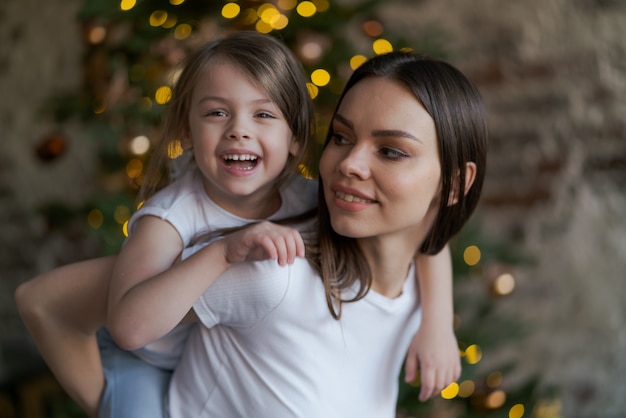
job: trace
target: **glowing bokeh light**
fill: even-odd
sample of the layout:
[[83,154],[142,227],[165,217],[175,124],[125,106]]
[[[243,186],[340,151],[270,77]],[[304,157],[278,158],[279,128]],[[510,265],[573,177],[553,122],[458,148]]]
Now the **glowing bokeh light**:
[[241,9],[239,5],[235,3],[228,3],[223,6],[221,13],[224,18],[230,19],[234,18],[239,15]]
[[100,25],[91,28],[88,33],[87,38],[88,38],[88,42],[92,44],[97,44],[103,42],[106,37],[107,31],[105,27]]
[[365,62],[367,61],[367,57],[363,55],[354,55],[350,60],[349,64],[352,70],[356,70],[359,67]]
[[173,27],[177,24],[178,20],[178,18],[174,15],[169,14],[166,20],[161,26],[164,28],[169,29]]
[[330,75],[327,70],[321,69],[315,69],[311,75],[311,81],[316,85],[322,87],[322,86],[326,86],[330,81]]
[[393,51],[393,46],[388,40],[380,38],[382,39],[378,39],[373,42],[372,47],[373,51],[378,55],[389,53]]
[[468,266],[474,266],[479,263],[479,262],[481,258],[481,253],[480,249],[476,246],[475,245],[471,245],[466,248],[463,253],[463,258],[465,262]]
[[128,221],[127,221],[123,223],[122,228],[122,233],[124,237],[128,237]]
[[441,391],[441,397],[445,399],[452,399],[456,397],[459,393],[459,385],[455,382],[453,382]]
[[369,20],[365,22],[364,22],[362,27],[365,34],[371,37],[377,37],[382,35],[383,31],[383,26],[379,21],[375,20]]
[[167,12],[160,10],[158,10],[153,12],[150,16],[149,21],[151,26],[156,27],[161,26],[162,24],[166,22],[168,16]]
[[181,142],[178,140],[173,140],[175,141],[170,141],[168,144],[168,158],[173,159],[177,158],[183,154],[184,150],[183,150]]
[[506,400],[506,396],[505,392],[501,390],[497,390],[489,394],[485,400],[485,406],[490,409],[495,409],[499,408],[505,404]]
[[131,139],[129,144],[129,148],[132,153],[136,155],[143,155],[149,150],[150,146],[150,142],[149,138],[143,135],[138,136]]
[[522,418],[524,414],[525,410],[524,405],[520,404],[515,404],[517,405],[512,406],[509,411],[508,418]]
[[97,229],[101,227],[104,221],[104,217],[102,212],[98,209],[93,209],[88,213],[87,218],[87,222],[90,227],[94,229]]
[[291,10],[296,7],[297,3],[297,0],[278,0],[277,5],[280,9],[285,10]]
[[273,29],[272,25],[263,21],[264,20],[258,20],[255,25],[255,30],[259,32],[260,33],[266,34],[270,33]]
[[503,376],[501,372],[497,371],[490,373],[487,378],[486,381],[488,387],[495,388],[501,385],[503,380]]
[[123,11],[127,11],[133,9],[136,4],[136,0],[121,0],[120,5],[120,9]]
[[474,393],[475,389],[475,385],[473,381],[469,380],[465,380],[459,384],[459,397],[466,398],[470,397]]
[[308,90],[309,94],[312,99],[314,99],[318,96],[319,92],[319,88],[315,85],[312,83],[307,83],[306,86]]
[[135,158],[128,161],[126,165],[126,173],[129,178],[133,179],[139,177],[143,172],[143,162],[140,160]]
[[156,90],[155,95],[155,101],[159,104],[165,104],[169,102],[171,100],[172,96],[172,89],[168,86],[161,86]]
[[114,213],[114,218],[117,223],[121,225],[122,225],[129,220],[130,216],[130,209],[127,207],[123,205],[118,205],[115,210]]
[[274,29],[278,30],[282,30],[283,29],[288,25],[289,21],[288,17],[282,14],[280,14],[276,16],[272,23]]
[[187,38],[191,35],[192,31],[191,25],[187,24],[184,23],[177,26],[174,32],[174,38],[178,40],[183,40]]
[[169,0],[169,3],[172,5],[177,6],[182,4],[186,1],[184,0]]
[[466,348],[463,354],[468,364],[477,364],[482,358],[482,351],[481,349],[478,345],[474,344]]
[[106,105],[105,101],[101,98],[96,98],[95,100],[94,98],[93,108],[93,112],[96,114],[102,114],[104,113],[106,109]]
[[496,294],[504,296],[512,293],[515,287],[515,280],[513,276],[509,273],[504,273],[497,277],[494,282],[493,286],[493,290],[494,290]]
[[310,17],[314,15],[316,13],[317,9],[315,5],[315,4],[310,1],[301,1],[296,8],[297,13],[303,17]]
[[318,59],[322,54],[323,50],[321,44],[315,41],[308,41],[303,43],[300,47],[300,54],[304,60],[309,60],[314,61]]
[[329,9],[330,5],[329,1],[327,0],[312,0],[312,2],[315,6],[317,10],[317,12],[324,12]]

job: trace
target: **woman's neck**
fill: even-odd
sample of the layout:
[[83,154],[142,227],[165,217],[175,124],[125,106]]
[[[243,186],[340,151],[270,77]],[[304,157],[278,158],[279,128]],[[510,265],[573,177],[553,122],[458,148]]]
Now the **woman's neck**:
[[409,245],[405,242],[398,240],[382,240],[377,238],[375,239],[365,239],[359,240],[359,245],[369,264],[372,275],[372,285],[371,289],[378,293],[390,298],[394,298],[400,296],[412,261],[415,255],[415,245]]

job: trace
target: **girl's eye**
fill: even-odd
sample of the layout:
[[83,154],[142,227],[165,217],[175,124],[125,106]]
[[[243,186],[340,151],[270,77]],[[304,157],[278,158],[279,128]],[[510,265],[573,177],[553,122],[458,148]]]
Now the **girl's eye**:
[[268,112],[259,112],[258,114],[257,112],[257,117],[265,119],[268,118],[266,119],[273,118],[271,119],[275,118],[274,115]]
[[382,147],[379,152],[385,157],[385,158],[393,160],[398,160],[400,159],[409,156],[405,153],[396,149],[386,147]]
[[221,110],[212,110],[205,113],[206,116],[222,117],[226,116],[226,112],[225,112]]

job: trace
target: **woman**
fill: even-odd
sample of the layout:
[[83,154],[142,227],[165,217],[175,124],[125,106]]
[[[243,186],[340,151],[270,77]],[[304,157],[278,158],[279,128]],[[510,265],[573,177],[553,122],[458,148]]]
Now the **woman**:
[[[486,126],[482,102],[476,89],[455,67],[403,51],[372,58],[353,73],[337,106],[320,162],[320,193],[318,222],[301,228],[307,244],[306,259],[301,258],[303,241],[287,228],[263,222],[199,249],[178,265],[189,284],[181,291],[180,283],[146,282],[135,292],[137,317],[155,312],[176,324],[184,312],[180,305],[188,304],[203,324],[192,331],[181,362],[174,373],[168,397],[171,417],[208,416],[303,417],[394,417],[399,371],[410,339],[420,325],[420,302],[412,279],[415,253],[435,254],[458,232],[474,210],[479,198],[486,166]],[[153,326],[166,333],[167,327],[145,321],[145,326],[118,330],[141,346],[154,336]],[[266,258],[279,260],[246,264],[240,261]]]

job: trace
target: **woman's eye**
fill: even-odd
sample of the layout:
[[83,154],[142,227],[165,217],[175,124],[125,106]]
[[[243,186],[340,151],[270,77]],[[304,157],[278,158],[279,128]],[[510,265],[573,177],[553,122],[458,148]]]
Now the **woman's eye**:
[[338,145],[348,144],[349,143],[348,139],[344,136],[338,133],[333,133],[331,137],[332,142]]
[[407,154],[403,152],[396,149],[390,148],[384,147],[386,148],[381,148],[380,153],[386,158],[394,160],[400,159],[408,156]]

